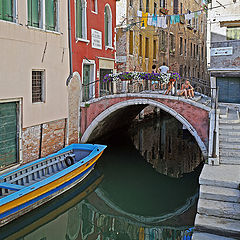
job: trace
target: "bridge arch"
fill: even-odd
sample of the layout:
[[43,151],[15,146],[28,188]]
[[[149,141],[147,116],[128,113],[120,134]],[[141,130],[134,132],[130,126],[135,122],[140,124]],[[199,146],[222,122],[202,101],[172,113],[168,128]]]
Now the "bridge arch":
[[90,136],[99,123],[115,112],[121,109],[129,106],[140,105],[148,105],[156,107],[170,114],[183,124],[193,136],[198,144],[201,150],[204,157],[207,157],[207,148],[206,146],[198,134],[196,130],[189,121],[176,111],[160,102],[150,99],[130,99],[132,100],[128,100],[117,103],[111,106],[98,115],[90,124],[85,131],[81,139],[81,142],[87,142]]

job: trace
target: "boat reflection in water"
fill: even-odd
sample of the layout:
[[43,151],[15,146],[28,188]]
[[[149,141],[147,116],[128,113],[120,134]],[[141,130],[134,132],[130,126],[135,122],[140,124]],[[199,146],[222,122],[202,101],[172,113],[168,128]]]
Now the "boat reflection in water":
[[130,217],[119,212],[117,208],[111,208],[109,201],[105,202],[103,198],[99,197],[99,185],[102,181],[104,177],[98,171],[94,170],[94,172],[81,184],[65,194],[34,211],[24,216],[7,226],[2,228],[0,232],[0,239],[15,240],[78,240],[82,239],[113,240],[132,240],[137,239],[141,240],[174,239],[183,239],[189,230],[187,226],[176,227],[164,226],[158,226],[155,224],[148,224],[143,221],[147,220],[143,217],[140,221],[136,221]]

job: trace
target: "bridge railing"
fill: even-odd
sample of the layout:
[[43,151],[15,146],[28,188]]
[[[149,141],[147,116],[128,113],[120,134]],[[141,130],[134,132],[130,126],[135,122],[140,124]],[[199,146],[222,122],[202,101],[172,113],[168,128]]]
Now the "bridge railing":
[[181,78],[176,81],[170,87],[170,83],[162,83],[159,81],[148,80],[144,79],[122,80],[118,79],[113,81],[104,82],[99,80],[82,86],[83,97],[83,101],[86,102],[94,97],[91,93],[94,91],[90,89],[95,87],[97,83],[99,87],[99,92],[98,96],[102,97],[109,95],[125,93],[144,93],[149,92],[158,94],[173,95],[178,95],[183,83],[188,80],[193,87],[195,93],[204,97],[208,97],[211,101],[212,94],[212,90],[209,81],[207,80],[196,78]]

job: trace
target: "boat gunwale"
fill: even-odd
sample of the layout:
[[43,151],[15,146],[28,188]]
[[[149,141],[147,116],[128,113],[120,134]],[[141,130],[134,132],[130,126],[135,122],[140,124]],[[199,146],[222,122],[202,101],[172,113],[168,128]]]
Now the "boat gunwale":
[[[10,202],[15,200],[20,197],[22,197],[27,194],[37,190],[38,189],[51,183],[61,178],[80,167],[100,154],[101,154],[106,147],[105,145],[100,145],[94,144],[96,145],[92,145],[93,149],[91,153],[80,161],[75,163],[72,165],[42,180],[32,184],[32,185],[27,186],[20,190],[3,197],[4,198],[0,198],[0,206],[2,206]],[[78,148],[81,147],[77,144],[73,144],[63,149],[56,153],[60,152],[64,153],[64,149],[68,148],[71,146],[72,149],[69,150],[78,149],[84,149],[82,148]],[[99,151],[96,150],[99,149]],[[83,163],[81,162],[84,161]]]
[[26,168],[30,167],[35,164],[39,163],[43,161],[51,158],[60,156],[71,151],[75,149],[90,150],[91,150],[91,152],[87,157],[94,151],[96,147],[103,148],[103,151],[106,147],[106,145],[94,144],[72,144],[62,149],[55,153],[49,155],[45,157],[32,161],[29,163],[25,164],[19,168],[13,170],[4,174],[0,175],[0,180],[2,180],[9,175],[16,173],[25,169]]

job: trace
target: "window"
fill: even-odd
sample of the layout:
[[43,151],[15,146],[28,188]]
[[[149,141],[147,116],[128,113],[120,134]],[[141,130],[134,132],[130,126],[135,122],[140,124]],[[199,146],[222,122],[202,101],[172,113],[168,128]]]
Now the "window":
[[145,38],[145,58],[148,58],[149,56],[149,38]]
[[133,45],[134,39],[133,32],[131,29],[129,32],[129,54],[132,55],[133,55]]
[[143,11],[143,0],[139,0],[139,10],[142,11]]
[[97,13],[98,11],[97,4],[97,0],[91,0],[91,8],[92,12],[93,12]]
[[16,22],[16,0],[0,0],[0,19],[3,20],[12,22]]
[[154,2],[154,14],[156,17],[157,13],[157,4],[158,3]]
[[161,51],[165,52],[166,50],[166,34],[163,30],[159,33],[161,34],[160,37],[160,51]]
[[76,0],[76,38],[85,39],[87,39],[87,32],[86,15],[86,1],[84,0]]
[[174,5],[173,12],[174,14],[178,14],[178,10],[179,12],[178,7],[178,0],[174,0]]
[[105,6],[104,15],[105,31],[105,46],[112,47],[112,17],[111,10],[109,5],[107,5]]
[[201,50],[202,62],[204,59],[204,46],[202,46]]
[[48,30],[54,31],[56,30],[57,16],[57,0],[45,0],[45,29]]
[[185,39],[184,50],[185,56],[187,56],[187,39]]
[[193,56],[192,51],[193,51],[193,47],[191,42],[190,49],[191,58]]
[[183,55],[183,39],[184,38],[180,37],[180,55]]
[[44,85],[44,78],[45,72],[43,71],[32,71],[32,103],[43,102],[44,102],[44,93],[43,89]]
[[180,3],[180,14],[183,14],[183,3]]
[[42,18],[41,13],[41,8],[40,1],[38,0],[28,0],[28,26],[38,27],[36,28],[40,27],[40,22]]
[[196,45],[194,44],[193,53],[194,59],[196,56]]
[[[56,0],[28,0],[28,26],[30,26],[52,31],[58,31],[58,25],[57,27],[58,19],[58,1]],[[43,15],[44,16],[46,17],[44,19]]]
[[240,27],[227,27],[227,40],[240,40]]
[[153,40],[153,59],[157,59],[157,40]]
[[175,53],[175,38],[173,34],[171,32],[170,34],[170,53]]
[[142,49],[143,49],[142,40],[143,38],[141,34],[139,36],[139,56],[141,56],[141,58],[143,54]]
[[146,0],[146,12],[149,12],[149,0]]
[[133,0],[130,0],[129,3],[130,6],[133,7]]
[[165,0],[160,0],[160,7],[165,8]]

